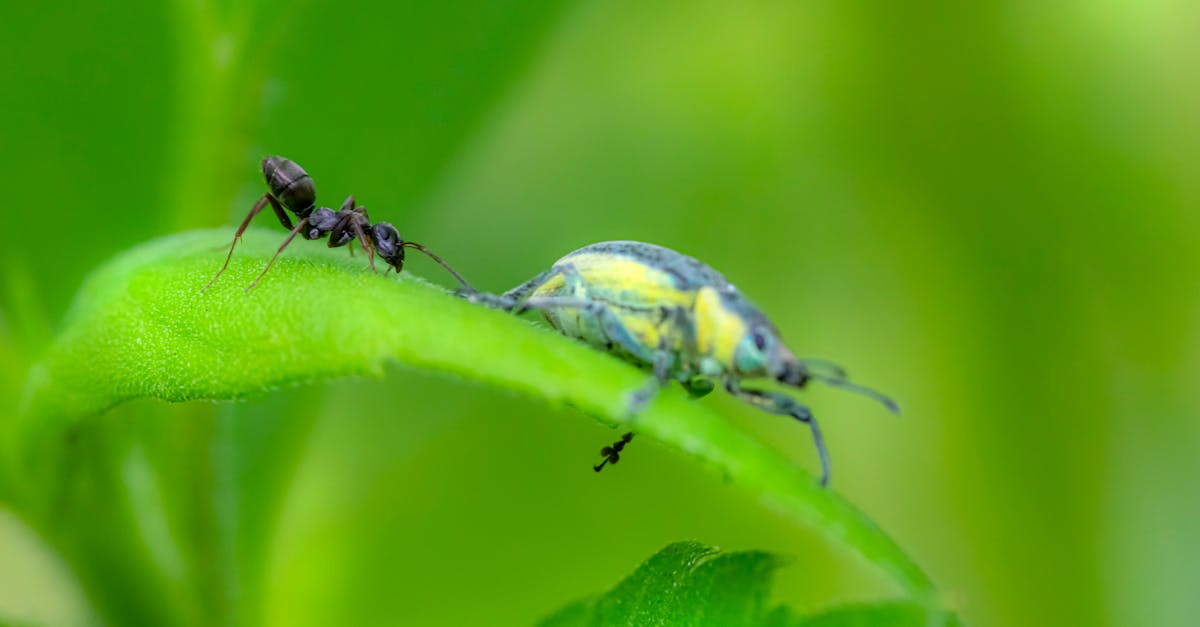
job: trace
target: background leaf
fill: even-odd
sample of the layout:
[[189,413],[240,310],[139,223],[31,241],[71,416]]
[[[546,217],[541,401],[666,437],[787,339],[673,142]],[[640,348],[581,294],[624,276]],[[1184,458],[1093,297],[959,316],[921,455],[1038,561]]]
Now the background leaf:
[[774,572],[788,561],[771,554],[758,551],[722,553],[718,549],[695,542],[679,542],[663,548],[612,589],[598,596],[568,605],[540,623],[541,627],[600,627],[630,625],[664,625],[685,626],[720,625],[728,627],[769,625],[776,627],[864,627],[875,626],[902,627],[946,627],[959,624],[953,616],[914,602],[894,602],[838,608],[807,617],[799,617],[792,610],[782,607],[770,608],[769,600]]

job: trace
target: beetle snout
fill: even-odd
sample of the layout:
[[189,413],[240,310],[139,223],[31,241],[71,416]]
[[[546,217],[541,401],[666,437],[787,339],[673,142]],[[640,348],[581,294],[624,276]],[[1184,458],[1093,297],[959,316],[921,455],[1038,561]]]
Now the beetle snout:
[[779,367],[776,372],[776,378],[780,383],[794,387],[801,388],[809,381],[810,377],[804,366],[792,357],[781,362]]

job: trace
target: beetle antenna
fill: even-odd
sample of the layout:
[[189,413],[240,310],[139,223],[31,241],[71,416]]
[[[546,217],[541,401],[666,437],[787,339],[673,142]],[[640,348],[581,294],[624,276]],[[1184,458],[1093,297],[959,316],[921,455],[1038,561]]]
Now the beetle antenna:
[[805,372],[809,371],[808,366],[816,366],[827,370],[831,373],[830,376],[835,378],[845,380],[848,375],[844,368],[833,362],[822,359],[810,359],[806,358],[797,360],[804,366]]
[[900,411],[896,402],[889,397],[873,389],[849,382],[843,378],[837,377],[828,377],[821,375],[810,375],[812,379],[833,387],[842,388],[878,401],[894,414],[899,415]]
[[467,281],[438,256],[421,245],[414,242],[405,241],[401,243],[401,247],[407,247],[416,249],[428,256],[439,264],[459,281],[463,288],[473,293],[476,291]]

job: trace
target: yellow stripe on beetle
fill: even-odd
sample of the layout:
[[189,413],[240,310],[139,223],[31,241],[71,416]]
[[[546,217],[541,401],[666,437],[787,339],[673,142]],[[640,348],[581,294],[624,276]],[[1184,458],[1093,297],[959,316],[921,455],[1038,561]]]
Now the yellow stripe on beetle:
[[744,320],[735,312],[729,311],[722,302],[717,288],[707,286],[699,289],[696,296],[693,317],[696,326],[698,354],[703,357],[711,357],[724,364],[733,364],[738,345],[746,335],[747,329]]
[[570,256],[567,260],[581,276],[589,293],[604,292],[607,297],[626,304],[657,307],[665,305],[690,307],[695,295],[692,291],[679,290],[676,286],[675,279],[671,274],[630,258],[611,254],[587,253]]

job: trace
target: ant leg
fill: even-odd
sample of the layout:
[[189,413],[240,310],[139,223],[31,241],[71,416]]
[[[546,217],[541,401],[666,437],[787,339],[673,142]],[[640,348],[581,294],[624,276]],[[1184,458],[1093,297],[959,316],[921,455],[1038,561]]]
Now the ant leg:
[[328,238],[327,247],[331,248],[345,245],[347,242],[342,241],[350,224],[353,219],[353,214],[348,213],[342,215],[330,230]]
[[822,468],[821,486],[826,487],[829,482],[831,471],[830,459],[825,443],[818,425],[810,410],[793,399],[783,394],[763,391],[743,389],[735,379],[726,381],[726,388],[729,393],[753,405],[770,413],[789,416],[809,426]]
[[[368,255],[370,268],[374,273],[379,274],[374,263],[374,246],[368,243],[368,239],[359,220],[352,220],[351,226],[363,249]],[[352,242],[349,248],[353,250]]]
[[254,205],[235,233],[229,248],[225,262],[216,274],[201,291],[205,291],[214,284],[217,279],[227,268],[230,262],[234,249],[253,218],[259,214],[266,204],[270,204],[280,222],[285,228],[292,229],[293,226],[286,211],[271,194],[264,194]]
[[[339,213],[344,215],[352,212],[361,213],[356,207],[355,196],[349,195],[344,201],[340,208]],[[341,224],[342,229],[338,229],[336,233],[331,233],[330,242],[330,247],[334,247],[333,242],[337,241],[341,236],[345,228],[345,224]],[[349,255],[354,258],[354,246],[348,246]],[[349,219],[348,215],[342,221]]]
[[232,240],[224,263],[222,266],[206,286],[201,291],[205,291],[214,284],[217,279],[225,270],[230,262],[234,249],[251,221],[265,206],[270,195],[268,194],[263,196],[255,203],[250,211],[237,230]]
[[365,206],[356,206],[353,195],[351,195],[343,204],[343,209],[348,209],[360,214],[367,219],[366,222],[369,226],[370,222],[369,215]]
[[[353,247],[352,241],[357,238],[364,251],[368,254],[370,264],[372,271],[378,273],[374,263],[374,247],[370,244],[361,224],[362,218],[356,213],[350,212],[343,215],[330,231],[328,244],[329,248],[340,246],[349,243],[352,251]],[[342,241],[348,229],[353,232],[353,236],[347,241]],[[352,202],[353,196],[344,203],[343,208]]]
[[281,225],[285,228],[290,230],[294,227],[287,212],[281,204],[271,195],[267,193],[266,197]]
[[268,271],[278,257],[291,242],[298,233],[306,227],[308,223],[308,219],[304,218],[293,228],[266,266],[254,281],[243,290],[247,292],[256,286],[261,279]]

